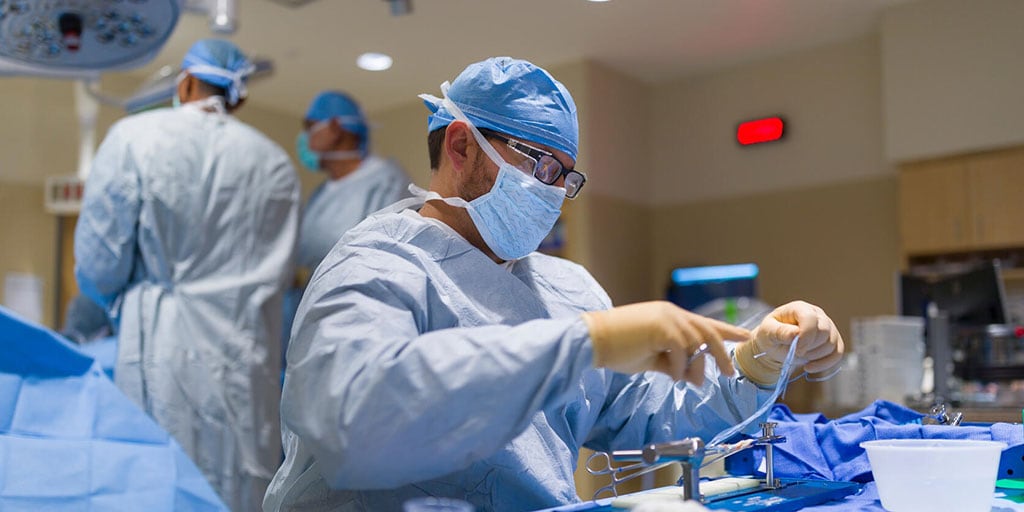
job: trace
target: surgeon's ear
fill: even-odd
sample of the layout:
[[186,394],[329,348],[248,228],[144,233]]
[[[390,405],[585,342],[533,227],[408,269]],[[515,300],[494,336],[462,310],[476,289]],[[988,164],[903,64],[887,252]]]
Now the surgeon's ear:
[[192,76],[186,73],[186,77],[177,83],[177,94],[179,99],[182,103],[186,103],[190,100],[191,86],[191,82]]
[[444,141],[444,148],[445,154],[451,162],[453,169],[457,172],[462,172],[469,161],[467,152],[471,145],[472,135],[469,128],[464,122],[458,121],[453,121],[446,129]]

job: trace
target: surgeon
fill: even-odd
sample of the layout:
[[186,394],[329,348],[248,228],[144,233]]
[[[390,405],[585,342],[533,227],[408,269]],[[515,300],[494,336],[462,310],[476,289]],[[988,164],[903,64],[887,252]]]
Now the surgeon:
[[202,40],[193,45],[183,60],[172,109],[156,110],[124,118],[112,127],[95,156],[75,234],[76,277],[82,291],[118,317],[119,348],[115,383],[178,441],[232,510],[256,510],[280,460],[279,403],[280,336],[283,292],[293,270],[299,218],[299,184],[287,154],[264,135],[230,115],[246,100],[246,79],[254,67],[238,48],[224,40]]
[[[286,311],[286,324],[289,324],[302,293],[301,287],[315,268],[346,231],[365,219],[368,215],[409,195],[408,188],[411,180],[396,162],[370,154],[370,129],[361,108],[351,97],[344,93],[335,91],[324,91],[317,95],[310,104],[303,122],[303,129],[297,137],[297,152],[304,167],[311,171],[323,173],[326,179],[314,190],[305,207],[302,216],[298,252],[299,273],[298,286],[289,293],[290,309]],[[290,332],[290,324],[284,334],[286,342]]]
[[334,91],[325,91],[315,97],[306,112],[302,130],[297,139],[297,150],[303,166],[312,171],[325,173],[326,180],[316,188],[307,203],[302,215],[298,259],[300,266],[312,271],[346,231],[360,222],[370,214],[401,199],[409,196],[408,187],[411,180],[396,162],[369,153],[370,136],[368,124],[358,104],[349,95]]
[[[832,320],[821,309],[800,301],[773,310],[752,332],[691,313],[663,301],[613,307],[606,293],[581,266],[534,251],[557,219],[564,200],[577,197],[584,190],[585,175],[575,167],[578,150],[577,110],[569,91],[546,71],[524,61],[501,56],[473,64],[442,89],[443,97],[424,96],[430,114],[428,142],[432,172],[430,188],[373,216],[348,232],[315,271],[297,314],[282,401],[286,459],[268,490],[263,510],[400,510],[405,500],[426,495],[463,499],[482,510],[523,511],[577,502],[572,472],[582,446],[597,450],[636,449],[648,443],[693,436],[708,438],[752,415],[769,397],[794,341],[797,369],[825,377],[840,363],[844,344]],[[711,355],[708,365],[699,353],[703,345]]]

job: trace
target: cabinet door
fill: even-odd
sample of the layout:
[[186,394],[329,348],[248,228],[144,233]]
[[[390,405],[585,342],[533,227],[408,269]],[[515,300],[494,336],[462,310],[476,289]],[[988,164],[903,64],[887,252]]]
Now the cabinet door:
[[968,220],[967,168],[962,160],[944,160],[903,166],[900,175],[900,201],[901,235],[904,253],[910,255],[964,250],[972,241],[972,227]]
[[1024,246],[1024,151],[1016,150],[974,157],[968,163],[973,228],[976,245],[981,248],[995,248]]

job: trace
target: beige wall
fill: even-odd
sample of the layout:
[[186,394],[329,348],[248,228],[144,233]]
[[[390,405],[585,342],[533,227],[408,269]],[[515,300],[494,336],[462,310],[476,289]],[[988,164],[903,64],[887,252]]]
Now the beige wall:
[[0,108],[4,122],[0,124],[0,220],[0,239],[4,247],[0,250],[0,279],[8,272],[31,273],[43,280],[43,323],[49,327],[58,328],[60,319],[56,318],[55,311],[58,284],[55,270],[57,266],[57,217],[43,210],[43,183],[47,175],[75,173],[77,166],[78,124],[74,109],[72,84],[66,81],[18,78],[1,78],[0,83]]
[[615,305],[621,305],[660,298],[659,294],[652,293],[650,286],[651,270],[650,263],[654,257],[652,208],[623,199],[596,193],[585,196],[585,221],[591,233],[587,269],[605,289]]
[[895,275],[900,266],[898,223],[898,181],[895,176],[882,178],[657,208],[654,217],[654,288],[662,291],[667,284],[669,271],[674,267],[705,264],[756,262],[760,268],[759,284],[762,297],[769,303],[778,304],[799,298],[814,302],[829,310],[840,329],[845,333],[853,316],[895,313]]
[[582,120],[586,138],[581,138],[581,149],[586,155],[588,166],[578,166],[588,174],[587,194],[598,193],[642,204],[651,202],[656,175],[652,171],[652,135],[654,131],[652,124],[658,117],[650,110],[653,88],[635,79],[594,63],[587,63],[585,88],[587,96],[582,100],[576,99],[579,110],[586,115]]
[[[894,176],[874,179],[657,208],[654,216],[653,287],[662,291],[667,284],[669,271],[676,266],[754,262],[760,266],[759,284],[761,297],[770,304],[781,304],[798,298],[821,306],[831,315],[845,338],[849,339],[850,319],[854,317],[895,313],[895,274],[900,266],[897,202],[898,181]],[[799,409],[810,410],[818,389],[795,389],[789,393],[790,402]]]
[[[879,50],[876,36],[868,37],[705,76],[657,86],[653,93],[650,137],[655,175],[651,195],[658,206],[864,179],[895,172],[883,162]],[[735,128],[740,121],[780,114],[787,118],[787,137],[782,142],[743,148],[735,142]]]
[[[400,106],[367,114],[371,121],[371,151],[381,156],[395,159],[406,171],[415,184],[421,187],[427,187],[430,179],[430,173],[427,143],[427,119],[429,111],[420,100],[414,99]],[[430,91],[436,95],[441,93]]]
[[651,251],[650,209],[648,205],[652,176],[649,149],[649,87],[639,81],[596,64],[580,63],[576,70],[582,70],[582,76],[568,76],[577,83],[566,83],[574,95],[580,114],[581,136],[581,155],[576,167],[588,174],[588,182],[581,196],[571,205],[583,211],[577,217],[577,235],[582,250],[573,254],[607,290],[614,304],[624,304],[651,299],[648,287]]
[[42,185],[46,175],[75,173],[77,165],[78,124],[74,109],[72,84],[66,81],[0,77],[0,111],[4,120],[0,125],[0,182]]
[[1024,31],[1020,28],[1024,15],[1024,2],[1017,0],[934,0],[926,2],[909,2],[888,10],[881,23],[882,41],[883,83],[886,123],[886,153],[892,161],[905,161],[970,152],[1024,143],[1024,132],[1020,121],[1024,115],[1024,68],[1021,64],[1021,51],[1024,47]]
[[[43,189],[41,185],[0,181],[0,242],[3,248],[0,252],[0,284],[7,273],[12,272],[33,274],[43,281],[43,324],[52,327],[58,327],[54,312],[56,283],[57,218],[43,212]],[[0,287],[0,305],[8,300]]]
[[[824,307],[847,337],[852,316],[894,313],[894,273],[899,269],[896,174],[883,157],[880,54],[876,35],[700,77],[656,86],[652,95],[651,150],[653,165],[649,294],[662,297],[673,267],[752,262],[760,265],[760,298],[773,305],[801,298]],[[743,148],[734,141],[738,121],[779,114],[787,119],[787,137],[779,143]],[[788,402],[800,411],[814,408],[818,387],[799,385],[788,394]]]
[[[547,68],[549,72],[571,92],[577,105],[581,148],[575,166],[584,170],[590,169],[593,162],[585,142],[590,135],[593,123],[591,120],[593,112],[585,106],[590,104],[589,73],[592,64],[585,62],[573,62]],[[564,257],[589,268],[594,265],[594,253],[591,241],[593,236],[591,228],[588,192],[581,195],[579,199],[567,201],[563,209],[563,215],[566,219],[566,236]]]

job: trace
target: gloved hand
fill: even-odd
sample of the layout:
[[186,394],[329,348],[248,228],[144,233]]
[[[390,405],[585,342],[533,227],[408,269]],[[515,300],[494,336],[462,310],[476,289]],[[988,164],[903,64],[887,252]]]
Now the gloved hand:
[[656,301],[629,305],[601,311],[582,314],[589,329],[594,351],[594,365],[629,374],[650,370],[666,373],[676,380],[684,380],[700,385],[704,378],[704,357],[690,359],[704,342],[723,374],[734,375],[735,371],[722,340],[748,340],[751,333],[745,329],[695,314],[664,301]]
[[793,368],[801,367],[810,374],[828,375],[841,363],[844,347],[842,338],[834,323],[821,308],[802,301],[795,301],[779,307],[769,314],[753,332],[752,341],[738,346],[735,355],[740,371],[752,381],[763,386],[770,386],[776,383],[791,343],[799,335]]

